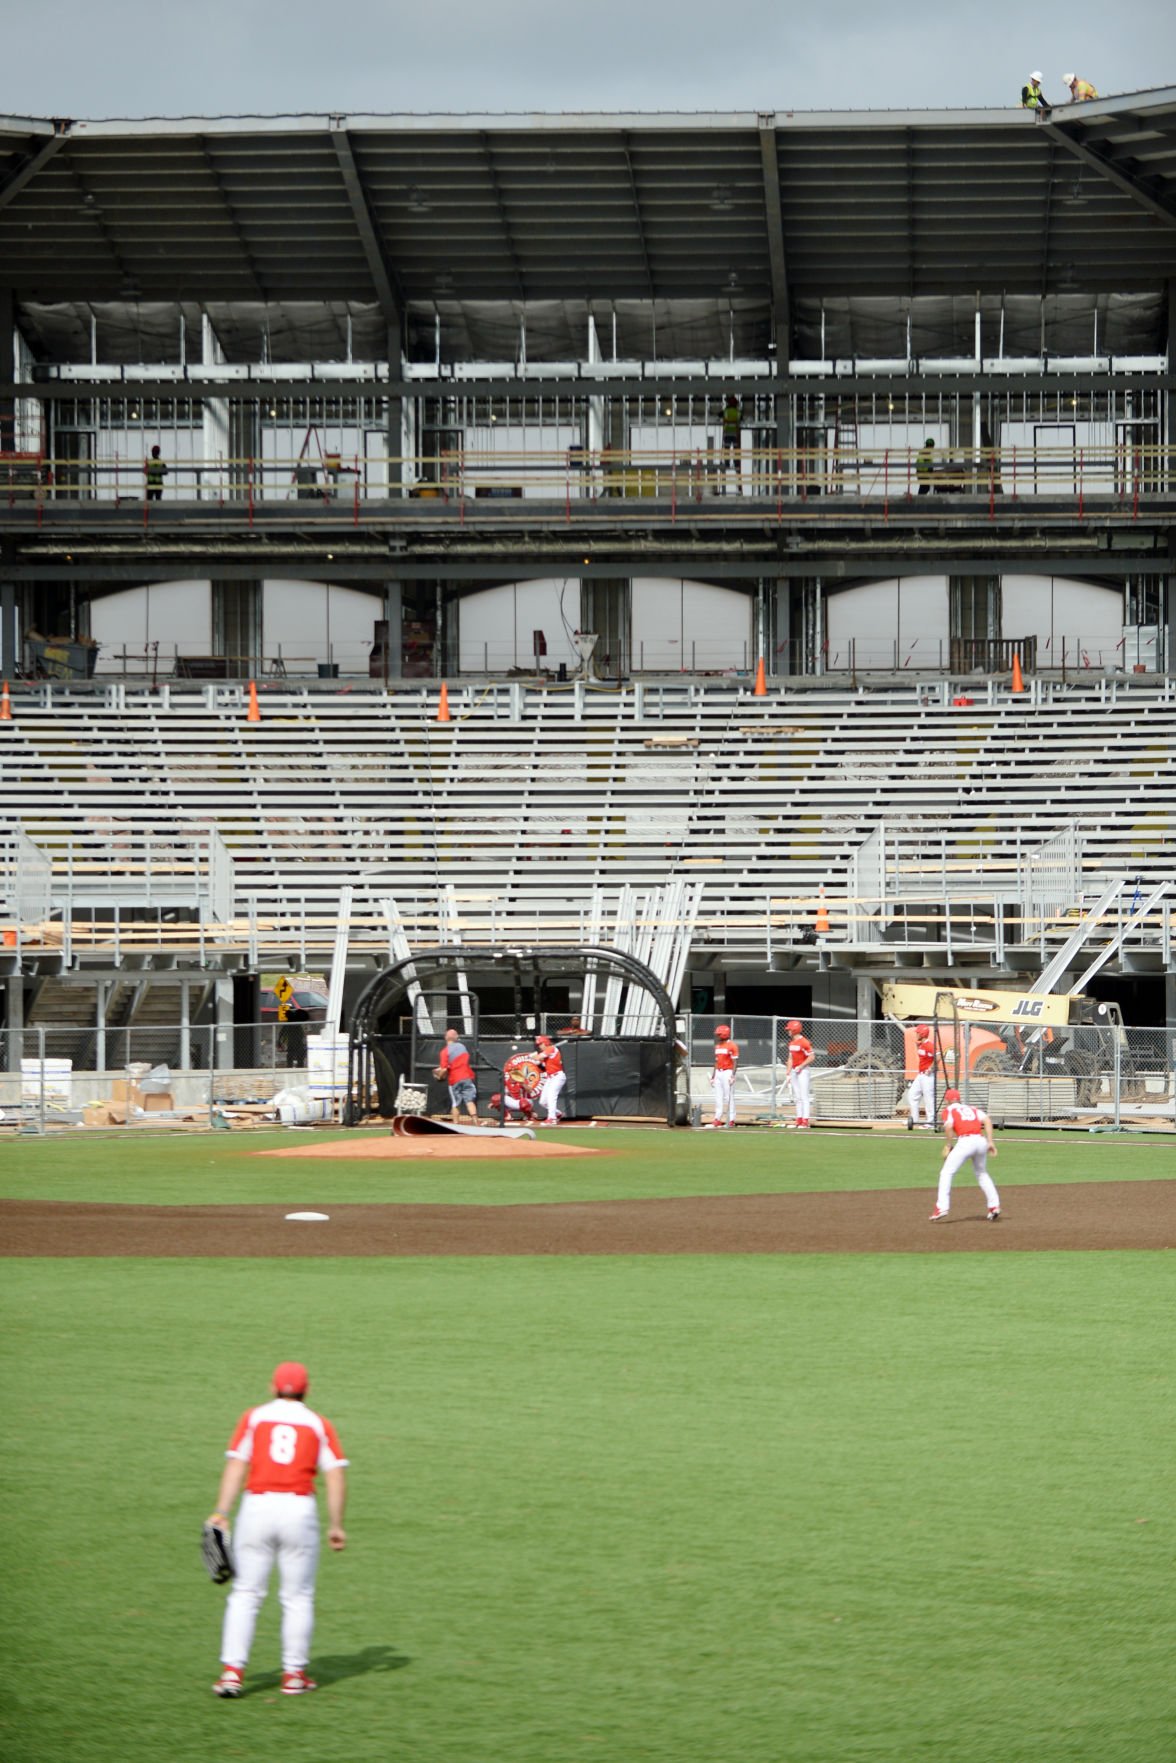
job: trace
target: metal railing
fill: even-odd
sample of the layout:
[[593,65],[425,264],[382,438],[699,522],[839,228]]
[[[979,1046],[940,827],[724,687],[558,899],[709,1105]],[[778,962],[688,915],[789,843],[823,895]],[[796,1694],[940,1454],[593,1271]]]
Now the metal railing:
[[[163,1026],[104,1031],[105,1068],[97,1065],[95,1030],[44,1025],[0,1033],[0,1127],[41,1133],[58,1127],[140,1129],[224,1124],[227,1112],[248,1124],[273,1120],[278,1092],[295,1088],[340,1103],[319,1057],[317,1069],[302,1039],[318,1026],[268,1024]],[[998,1127],[1065,1125],[1176,1128],[1176,1028],[1088,1026],[1038,1030],[969,1022],[941,1026],[936,1071],[936,1101],[950,1085],[990,1114]],[[812,1117],[818,1124],[891,1122],[900,1129],[910,1116],[909,1089],[916,1067],[914,1025],[887,1020],[809,1018],[802,1025],[816,1052],[812,1072]],[[715,1026],[729,1026],[739,1053],[736,1087],[737,1115],[743,1123],[785,1124],[795,1116],[785,1018],[732,1014],[682,1017],[678,1087],[682,1116],[709,1117]],[[483,1033],[516,1036],[524,1049],[538,1030],[560,1037],[600,1030],[591,1014],[575,1019],[565,1010],[512,1019],[484,1018]],[[496,1082],[496,1072],[478,1059],[474,1047],[483,1106]]]
[[[570,504],[601,503],[597,518],[612,519],[616,500],[626,502],[626,522],[638,514],[642,503],[684,510],[693,522],[718,498],[737,496],[789,505],[790,520],[804,503],[831,517],[828,501],[879,501],[888,509],[915,502],[922,517],[940,521],[949,510],[922,506],[924,495],[982,500],[991,515],[1023,500],[1060,502],[1068,518],[1094,498],[1134,517],[1146,502],[1172,494],[1176,448],[1108,440],[1069,446],[956,446],[937,449],[929,466],[917,446],[682,447],[671,441],[662,446],[621,448],[467,447],[433,453],[368,457],[357,452],[308,467],[301,456],[190,457],[172,460],[163,486],[148,483],[144,460],[114,458],[79,464],[78,460],[39,456],[0,477],[0,512],[41,517],[45,511],[96,502],[131,510],[146,524],[173,506],[192,510],[235,508],[249,520],[293,502],[359,525],[366,507],[406,497],[420,503],[423,518],[430,503],[471,503],[492,511],[497,524],[533,519],[518,503],[534,500]],[[727,522],[739,517],[730,507],[709,514]]]

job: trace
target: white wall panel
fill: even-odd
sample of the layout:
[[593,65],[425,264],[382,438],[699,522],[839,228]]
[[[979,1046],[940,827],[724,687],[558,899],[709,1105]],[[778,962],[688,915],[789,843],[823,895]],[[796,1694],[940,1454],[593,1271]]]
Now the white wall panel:
[[696,581],[635,578],[632,584],[631,633],[631,665],[637,669],[675,672],[744,669],[754,666],[753,633],[754,601],[745,593]]
[[507,584],[465,595],[459,606],[459,665],[462,672],[505,672],[512,668],[530,669],[534,666],[533,631],[543,630],[547,646],[545,666],[554,672],[562,660],[572,669],[580,662],[570,635],[580,624],[580,587],[578,579],[566,578]]
[[139,658],[134,670],[142,672],[145,658],[150,666],[149,645],[159,642],[158,665],[161,676],[171,674],[176,653],[208,654],[211,647],[211,587],[207,581],[189,580],[139,586],[95,600],[91,605],[90,620],[91,635],[102,645],[97,662],[97,672],[123,672],[121,653],[125,647],[129,656]]
[[280,654],[289,671],[310,671],[321,661],[335,661],[343,674],[366,673],[374,632],[374,621],[381,616],[382,596],[335,585],[275,578],[262,583],[263,653],[268,660]]

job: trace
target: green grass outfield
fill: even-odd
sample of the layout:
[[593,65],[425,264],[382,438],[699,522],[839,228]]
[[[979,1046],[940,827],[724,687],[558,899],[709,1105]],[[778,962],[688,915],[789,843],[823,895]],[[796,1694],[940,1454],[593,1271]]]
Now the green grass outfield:
[[[254,1153],[349,1136],[287,1131],[166,1135],[146,1131],[79,1138],[17,1138],[0,1146],[0,1192],[3,1196],[150,1204],[274,1203],[332,1199],[339,1203],[380,1201],[494,1204],[706,1194],[886,1189],[936,1185],[940,1135],[822,1130],[803,1135],[780,1130],[737,1130],[733,1133],[612,1129],[560,1130],[560,1138],[609,1153],[599,1158],[572,1158],[510,1165],[488,1160],[468,1165],[399,1159],[385,1164],[263,1159]],[[994,1170],[1001,1187],[1027,1183],[1166,1178],[1176,1164],[1176,1142],[1170,1136],[1019,1133],[998,1134],[1000,1153]]]
[[[1158,1252],[1079,1254],[255,1261],[43,1260],[3,1263],[6,1552],[0,1634],[0,1754],[7,1763],[384,1763],[561,1763],[584,1756],[633,1763],[1163,1763],[1172,1753],[1176,1539],[1172,1453],[1171,1257]],[[16,1142],[0,1151],[0,1190],[99,1200],[509,1199],[931,1184],[937,1157],[931,1138],[591,1134],[619,1155],[509,1175],[501,1168],[326,1166],[305,1189],[298,1163],[251,1163],[239,1141]],[[276,1695],[276,1597],[262,1615],[248,1697],[230,1704],[211,1697],[223,1596],[202,1576],[196,1544],[232,1423],[283,1356],[302,1356],[353,1460],[349,1551],[320,1567],[316,1697]],[[1170,1143],[1007,1137],[998,1174],[1004,1183],[1168,1175]]]

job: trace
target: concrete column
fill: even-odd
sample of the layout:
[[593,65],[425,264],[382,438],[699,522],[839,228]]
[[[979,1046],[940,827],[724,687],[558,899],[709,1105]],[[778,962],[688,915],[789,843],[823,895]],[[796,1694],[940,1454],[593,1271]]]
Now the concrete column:
[[5,1065],[9,1072],[19,1072],[23,1049],[24,1011],[24,982],[21,974],[12,974],[6,981],[4,991],[5,1014],[4,1021],[6,1032],[4,1039]]
[[185,976],[181,981],[180,1026],[180,1069],[185,1072],[191,1069],[190,1005],[191,999],[191,980]]
[[397,580],[385,583],[383,617],[387,625],[387,652],[385,673],[389,680],[402,678],[403,672],[403,584]]
[[231,974],[221,974],[216,977],[214,989],[215,1025],[213,1040],[213,1065],[215,1070],[232,1070],[234,1063],[234,980]]
[[[15,300],[11,289],[0,287],[0,382],[11,383],[16,379],[15,316]],[[3,398],[0,402],[0,451],[12,451],[15,447],[15,400]]]
[[96,1070],[100,1073],[105,1073],[107,1069],[107,1045],[106,1022],[108,999],[111,982],[100,979],[96,986]]
[[[13,582],[0,578],[0,680],[12,680],[16,674],[21,653],[21,648],[16,590]],[[3,560],[0,556],[0,573],[4,570]]]

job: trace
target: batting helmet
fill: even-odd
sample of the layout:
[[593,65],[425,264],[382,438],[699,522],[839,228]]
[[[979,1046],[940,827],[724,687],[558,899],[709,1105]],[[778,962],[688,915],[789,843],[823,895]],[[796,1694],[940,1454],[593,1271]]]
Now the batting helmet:
[[731,1035],[731,1031],[729,1027],[725,1025],[720,1025],[715,1028],[714,1033],[715,1038],[722,1040],[728,1040]]
[[798,1020],[794,1019],[787,1022],[787,1030],[790,1035],[800,1034],[802,1031],[802,1023]]
[[552,1046],[552,1038],[544,1034],[536,1034],[535,1039],[536,1045],[541,1046]]
[[930,1028],[926,1025],[918,1025],[915,1030],[916,1036],[919,1040],[924,1040],[928,1038],[930,1034]]
[[951,1088],[945,1091],[943,1100],[947,1103],[957,1102],[961,1101],[961,1095],[958,1089]]

